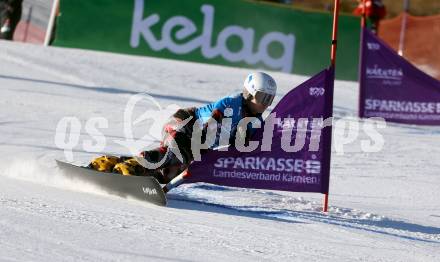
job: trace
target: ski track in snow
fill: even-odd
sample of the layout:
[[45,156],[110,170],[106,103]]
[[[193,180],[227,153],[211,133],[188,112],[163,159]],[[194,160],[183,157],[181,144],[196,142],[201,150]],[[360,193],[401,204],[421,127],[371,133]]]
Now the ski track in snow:
[[[440,228],[419,225],[396,220],[375,214],[363,212],[359,210],[339,207],[329,207],[329,215],[320,212],[322,208],[321,203],[305,200],[302,198],[287,197],[273,192],[257,190],[229,189],[226,190],[224,187],[208,185],[191,186],[191,190],[180,191],[169,196],[169,200],[185,201],[198,203],[202,205],[206,205],[243,212],[247,212],[251,215],[259,216],[285,222],[295,221],[310,222],[318,222],[323,223],[388,235],[411,240],[430,242],[440,244]],[[232,191],[231,197],[227,194],[223,195],[220,199],[214,196],[210,197],[213,191],[217,190],[226,191]],[[244,198],[231,205],[235,200],[239,199],[243,192],[247,193],[251,199],[257,199],[257,201],[249,201],[248,197]],[[234,198],[234,190],[236,194]]]
[[[0,106],[5,113],[0,115],[0,144],[2,153],[0,179],[0,260],[71,261],[147,260],[162,261],[230,261],[440,261],[440,255],[440,176],[440,128],[402,125],[389,123],[380,133],[385,137],[385,147],[378,153],[363,153],[360,148],[360,141],[369,137],[361,132],[354,142],[344,146],[344,154],[338,155],[333,149],[329,214],[321,213],[321,194],[299,193],[233,188],[204,184],[185,185],[169,193],[169,208],[162,208],[134,200],[109,195],[99,186],[65,178],[55,167],[54,159],[63,159],[65,153],[54,144],[57,123],[63,116],[77,116],[82,124],[78,145],[73,149],[74,163],[85,164],[93,157],[103,153],[124,154],[130,153],[114,141],[123,139],[123,111],[128,98],[133,94],[148,92],[164,107],[171,104],[186,106],[200,105],[239,90],[239,85],[249,70],[166,60],[69,49],[49,48],[0,41]],[[361,126],[367,121],[356,118],[357,84],[345,81],[336,81],[334,119]],[[91,116],[103,116],[109,118],[109,127],[97,135],[107,139],[106,147],[101,152],[87,152],[80,144],[90,138],[84,131],[84,124]],[[280,88],[275,103],[293,87],[308,78],[273,72]],[[334,136],[343,136],[345,129],[334,126]],[[146,142],[157,143],[155,136],[148,136]],[[149,125],[141,127],[148,131]]]

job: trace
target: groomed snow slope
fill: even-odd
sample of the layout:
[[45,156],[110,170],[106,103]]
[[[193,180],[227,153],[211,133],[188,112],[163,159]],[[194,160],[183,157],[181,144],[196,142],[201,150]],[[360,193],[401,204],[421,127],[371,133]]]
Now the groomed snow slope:
[[[104,153],[125,154],[129,151],[114,141],[124,139],[124,110],[127,102],[133,94],[145,92],[154,97],[164,108],[175,103],[182,107],[200,105],[241,89],[242,82],[249,70],[175,61],[69,49],[50,48],[0,41],[0,165],[0,260],[7,261],[268,261],[440,261],[440,128],[390,124],[379,130],[385,141],[384,149],[376,153],[363,153],[360,149],[360,140],[369,138],[363,133],[353,142],[344,146],[344,154],[333,154],[330,187],[330,206],[328,215],[320,212],[322,195],[232,188],[201,184],[183,186],[169,194],[169,206],[165,208],[106,194],[103,190],[94,186],[65,179],[55,167],[54,159],[65,159],[65,154],[54,143],[58,121],[67,116],[78,117],[82,126],[79,144],[73,150],[74,163],[85,164],[93,157]],[[362,125],[364,121],[355,117],[357,105],[357,83],[336,81],[334,117]],[[103,152],[90,153],[84,150],[82,142],[91,138],[84,129],[86,121],[92,117],[108,118],[108,128],[100,129],[107,141]],[[273,73],[280,89],[276,102],[288,91],[306,79],[302,76]],[[349,131],[340,127],[334,135]],[[160,119],[168,116],[164,111],[159,113]],[[136,137],[145,135],[137,128]]]

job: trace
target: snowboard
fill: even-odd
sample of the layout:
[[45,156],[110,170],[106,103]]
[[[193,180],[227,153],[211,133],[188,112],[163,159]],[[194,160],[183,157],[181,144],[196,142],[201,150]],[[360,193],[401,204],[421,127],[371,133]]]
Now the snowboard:
[[67,177],[71,179],[76,179],[91,183],[98,186],[110,194],[126,198],[131,197],[139,200],[146,201],[161,206],[165,206],[167,203],[167,198],[160,184],[154,177],[142,176],[124,176],[120,174],[113,173],[101,172],[95,170],[87,167],[78,166],[57,160],[56,161],[58,166]]

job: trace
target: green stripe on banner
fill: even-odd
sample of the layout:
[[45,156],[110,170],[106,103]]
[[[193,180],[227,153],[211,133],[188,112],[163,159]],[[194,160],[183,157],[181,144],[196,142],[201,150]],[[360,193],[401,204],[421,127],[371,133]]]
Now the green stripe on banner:
[[[188,1],[176,0],[161,1],[157,0],[62,0],[60,7],[61,15],[58,20],[56,39],[54,45],[59,46],[89,49],[190,61],[242,67],[258,68],[307,75],[312,75],[330,64],[330,53],[332,18],[330,13],[305,11],[254,2],[235,0],[213,0],[209,1],[195,0]],[[337,77],[341,79],[356,80],[357,74],[359,39],[359,18],[351,16],[340,16]]]

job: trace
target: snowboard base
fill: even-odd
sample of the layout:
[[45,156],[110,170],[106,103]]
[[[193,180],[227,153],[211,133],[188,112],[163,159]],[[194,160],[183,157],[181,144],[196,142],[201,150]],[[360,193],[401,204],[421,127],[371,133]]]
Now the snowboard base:
[[76,179],[90,183],[98,186],[110,194],[126,198],[131,197],[135,199],[149,202],[161,206],[165,206],[167,203],[166,195],[158,181],[154,177],[142,176],[124,176],[120,174],[101,172],[85,167],[73,165],[62,161],[56,160],[58,166],[67,177],[71,179]]

